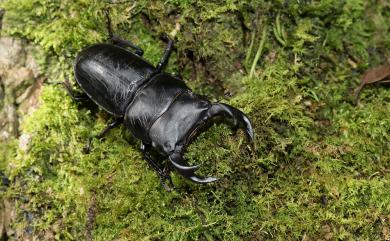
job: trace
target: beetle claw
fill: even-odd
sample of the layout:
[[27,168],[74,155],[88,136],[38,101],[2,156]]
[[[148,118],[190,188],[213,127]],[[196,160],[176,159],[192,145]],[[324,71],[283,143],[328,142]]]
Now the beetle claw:
[[187,178],[196,183],[207,183],[216,181],[219,178],[209,177],[201,177],[196,175],[195,172],[197,170],[201,167],[201,165],[189,166],[185,165],[184,161],[182,157],[179,153],[175,153],[171,155],[170,155],[169,159],[177,171],[183,176]]

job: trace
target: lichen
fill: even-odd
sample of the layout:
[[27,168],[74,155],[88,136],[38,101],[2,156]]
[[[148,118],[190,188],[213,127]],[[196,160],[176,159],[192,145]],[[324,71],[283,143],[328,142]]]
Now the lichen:
[[[390,109],[388,88],[371,87],[362,92],[360,106],[352,105],[350,93],[359,82],[359,76],[365,69],[387,61],[390,51],[390,5],[385,1],[330,0],[322,1],[150,1],[112,1],[113,3],[89,1],[10,0],[1,4],[6,10],[4,30],[8,34],[26,38],[40,46],[45,53],[40,62],[48,80],[42,91],[40,108],[26,118],[20,130],[32,137],[27,152],[14,147],[0,166],[13,182],[6,192],[7,198],[15,203],[17,216],[12,225],[21,237],[32,236],[38,239],[81,240],[89,237],[95,240],[288,240],[390,239],[390,189]],[[189,147],[186,155],[190,162],[203,162],[201,173],[221,177],[220,181],[209,185],[194,185],[173,172],[173,180],[178,189],[168,193],[161,187],[158,177],[147,165],[138,149],[139,143],[122,127],[115,129],[103,140],[94,140],[91,154],[82,153],[89,137],[102,129],[109,118],[103,111],[87,108],[73,101],[57,83],[68,79],[73,81],[72,62],[77,52],[87,45],[103,40],[107,37],[102,10],[109,6],[116,32],[145,49],[145,58],[156,64],[163,52],[164,42],[159,40],[162,33],[172,32],[178,22],[181,27],[176,37],[176,50],[168,67],[167,72],[180,72],[195,92],[207,95],[210,99],[227,103],[239,108],[249,116],[255,129],[256,153],[250,153],[243,132],[233,133],[227,125],[217,123],[197,138]],[[252,62],[263,38],[263,45],[259,61]],[[254,62],[255,70],[251,78],[249,71]]]

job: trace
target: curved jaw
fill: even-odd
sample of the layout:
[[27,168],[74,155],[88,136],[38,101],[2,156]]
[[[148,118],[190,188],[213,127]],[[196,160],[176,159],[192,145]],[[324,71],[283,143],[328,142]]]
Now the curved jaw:
[[254,140],[254,132],[251,123],[249,119],[244,113],[237,109],[229,105],[221,103],[216,103],[218,104],[213,104],[209,110],[208,111],[209,118],[213,117],[214,116],[221,116],[229,118],[231,118],[233,121],[234,128],[240,128],[244,130],[250,143],[253,144]]
[[[237,109],[227,104],[218,103],[212,105],[207,111],[204,117],[195,125],[198,127],[202,126],[206,122],[215,116],[220,116],[229,118],[233,120],[234,128],[242,128],[245,132],[247,136],[249,142],[253,145],[254,141],[254,134],[252,126],[250,121],[244,113]],[[213,182],[218,180],[218,178],[212,177],[202,177],[195,174],[195,172],[202,166],[200,165],[189,166],[184,159],[182,154],[184,147],[171,153],[169,157],[170,161],[174,167],[181,175],[190,180],[196,183],[208,183]],[[199,128],[195,128],[195,132],[196,130]]]
[[177,153],[175,153],[171,155],[170,154],[169,158],[171,162],[177,171],[183,176],[192,181],[196,183],[207,183],[216,181],[219,178],[209,177],[201,177],[196,175],[195,172],[199,169],[201,165],[189,166],[186,164],[181,154]]

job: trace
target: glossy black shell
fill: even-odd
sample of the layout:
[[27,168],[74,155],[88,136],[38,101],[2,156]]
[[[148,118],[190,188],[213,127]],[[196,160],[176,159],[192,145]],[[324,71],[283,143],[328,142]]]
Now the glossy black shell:
[[142,141],[141,150],[149,163],[159,174],[161,178],[166,178],[165,171],[159,168],[148,152],[151,146],[163,156],[168,156],[173,167],[182,175],[197,183],[205,183],[218,180],[212,177],[199,177],[194,173],[200,166],[188,166],[185,161],[183,155],[186,147],[195,135],[197,131],[216,116],[232,119],[234,127],[239,127],[244,129],[251,143],[253,143],[253,129],[249,120],[244,113],[233,107],[222,103],[213,103],[193,93],[182,80],[160,71],[168,61],[169,53],[172,49],[172,44],[169,44],[157,68],[139,56],[128,50],[118,46],[109,44],[97,44],[89,47],[80,52],[76,59],[74,69],[76,80],[84,92],[98,105],[110,113],[118,117],[117,120],[122,120],[127,129],[131,131],[134,136]]
[[126,49],[115,45],[107,44],[95,44],[85,49],[78,54],[74,67],[76,80],[84,92],[97,104],[108,112],[119,117],[124,116],[126,108],[133,99],[138,89],[149,80],[152,75],[157,70],[154,66],[137,55]]
[[183,146],[187,143],[192,131],[197,128],[198,124],[203,124],[202,119],[211,105],[210,102],[191,92],[182,80],[166,73],[158,73],[150,79],[148,83],[140,89],[126,111],[124,122],[125,126],[131,131],[133,135],[145,143],[150,144],[159,151],[162,155],[166,155]]
[[189,90],[182,80],[180,80],[166,73],[160,73],[151,78],[149,82],[142,88],[139,91],[129,105],[126,111],[124,123],[126,127],[130,130],[135,137],[147,143],[152,143],[148,133],[153,123],[165,113],[178,96],[184,92]]

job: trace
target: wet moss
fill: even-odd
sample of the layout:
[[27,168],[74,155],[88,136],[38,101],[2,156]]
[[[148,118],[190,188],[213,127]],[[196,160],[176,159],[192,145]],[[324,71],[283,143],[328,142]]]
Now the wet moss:
[[[72,78],[72,62],[77,52],[83,47],[106,38],[102,9],[109,6],[118,34],[145,48],[145,57],[155,64],[163,53],[164,43],[158,38],[180,24],[176,42],[177,49],[168,67],[168,72],[181,72],[195,92],[208,95],[211,99],[229,103],[243,110],[252,119],[256,135],[256,151],[254,155],[248,150],[244,135],[240,130],[235,136],[227,125],[217,124],[198,137],[186,152],[190,162],[204,163],[201,173],[221,177],[220,181],[214,184],[201,186],[190,183],[174,173],[173,178],[179,190],[169,193],[160,186],[158,178],[142,159],[137,140],[131,137],[123,127],[114,130],[102,141],[94,140],[92,153],[86,155],[82,151],[88,137],[102,129],[109,118],[102,111],[90,110],[72,101],[58,85],[46,85],[43,89],[40,108],[24,120],[22,131],[33,136],[28,151],[15,150],[4,165],[13,182],[6,195],[16,203],[17,218],[12,225],[23,234],[43,239],[49,237],[61,240],[78,240],[90,237],[95,240],[249,240],[273,239],[277,240],[350,239],[385,239],[389,238],[390,201],[389,190],[390,146],[389,88],[368,88],[362,93],[360,106],[351,105],[350,92],[359,81],[359,75],[367,68],[387,61],[390,50],[390,5],[385,1],[227,1],[223,2],[197,1],[149,1],[101,3],[90,1],[71,2],[11,0],[2,4],[6,9],[5,30],[9,34],[27,38],[43,48],[42,64],[50,83]],[[257,62],[254,57],[263,39],[263,45]],[[249,71],[253,65],[254,71],[251,77]]]

